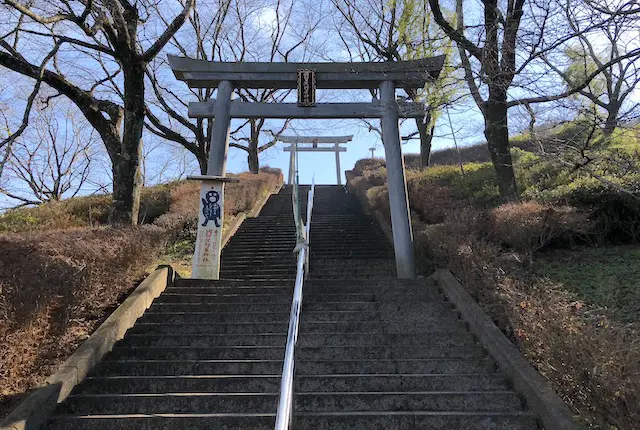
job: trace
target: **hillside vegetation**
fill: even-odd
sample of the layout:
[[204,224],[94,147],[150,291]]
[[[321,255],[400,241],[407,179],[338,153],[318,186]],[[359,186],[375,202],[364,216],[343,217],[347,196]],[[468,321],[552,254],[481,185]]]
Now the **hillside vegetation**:
[[[108,195],[76,198],[31,208],[10,211],[0,216],[0,356],[0,417],[29,390],[41,384],[116,307],[132,290],[147,272],[161,262],[181,263],[188,271],[197,223],[200,184],[196,182],[177,181],[171,183],[147,188],[143,191],[140,227],[104,227],[108,218],[111,199]],[[264,169],[258,174],[240,174],[238,183],[227,183],[225,190],[225,228],[239,213],[249,211],[283,181],[280,170]]]
[[[464,160],[463,169],[456,165],[436,165],[421,171],[411,168],[414,156],[407,156],[407,182],[419,268],[425,276],[440,267],[449,267],[505,333],[589,427],[605,429],[636,429],[640,418],[640,208],[640,157],[637,137],[625,135],[589,147],[589,169],[567,166],[566,160],[580,161],[558,150],[543,154],[526,145],[512,149],[522,202],[501,204],[493,167],[489,162]],[[371,206],[390,222],[384,160],[376,159],[359,160],[348,175],[350,189],[367,199]],[[563,135],[549,136],[561,147]],[[528,136],[520,136],[514,140],[526,141]]]

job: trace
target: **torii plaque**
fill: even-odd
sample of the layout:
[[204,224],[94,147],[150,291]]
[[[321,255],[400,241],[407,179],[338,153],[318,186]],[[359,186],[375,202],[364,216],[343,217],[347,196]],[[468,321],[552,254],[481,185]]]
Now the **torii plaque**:
[[[415,263],[412,234],[398,121],[400,117],[424,117],[426,110],[425,104],[396,101],[395,91],[397,87],[408,89],[422,88],[425,84],[438,76],[444,64],[444,56],[400,62],[352,63],[303,63],[215,62],[185,58],[169,55],[168,59],[176,78],[184,81],[192,88],[218,88],[217,100],[189,103],[189,116],[196,118],[214,118],[214,122],[207,174],[220,178],[225,176],[225,168],[231,118],[268,118],[297,119],[305,118],[328,119],[361,118],[381,118],[382,135],[386,158],[390,206],[395,257],[398,278],[415,279]],[[314,70],[317,89],[379,89],[380,99],[367,103],[321,103],[314,106],[300,106],[296,103],[253,103],[232,101],[231,96],[234,88],[273,89],[297,89],[298,73],[300,69]],[[218,273],[193,266],[193,278],[218,279]],[[197,237],[207,233],[199,228]],[[224,192],[221,185],[221,201]],[[219,246],[216,250],[219,259]]]

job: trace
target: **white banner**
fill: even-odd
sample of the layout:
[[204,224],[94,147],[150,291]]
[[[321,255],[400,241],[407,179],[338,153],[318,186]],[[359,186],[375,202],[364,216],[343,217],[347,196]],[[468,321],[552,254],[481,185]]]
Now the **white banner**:
[[220,257],[222,242],[223,222],[224,216],[223,212],[224,204],[224,183],[220,181],[209,181],[203,180],[200,195],[200,208],[198,228],[191,277],[199,279],[219,279],[220,262]]

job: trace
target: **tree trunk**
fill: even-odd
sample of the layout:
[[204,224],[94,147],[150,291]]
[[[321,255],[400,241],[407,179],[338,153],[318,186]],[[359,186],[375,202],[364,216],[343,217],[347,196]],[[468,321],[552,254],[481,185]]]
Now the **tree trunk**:
[[124,120],[122,140],[119,150],[112,159],[113,165],[113,211],[111,221],[115,223],[129,223],[134,225],[138,223],[140,196],[142,185],[142,173],[140,169],[140,153],[145,111],[144,94],[144,65],[140,61],[129,64],[123,65],[124,77]]
[[618,125],[618,118],[620,107],[618,104],[613,104],[609,104],[607,111],[607,117],[603,129],[603,133],[605,137],[609,137],[614,132]]
[[208,154],[198,151],[196,158],[198,162],[201,175],[207,175]]
[[485,135],[493,164],[496,172],[500,193],[502,197],[505,201],[515,201],[519,200],[519,196],[513,167],[512,158],[509,149],[509,141],[506,96],[506,92],[494,90],[490,92],[489,98],[485,105],[484,115],[485,119]]
[[249,146],[248,157],[248,167],[250,172],[256,174],[260,173],[259,172],[259,164],[257,148],[250,144]]
[[416,118],[416,124],[420,139],[420,166],[422,170],[430,165],[431,148],[432,146],[433,132],[435,127],[432,123],[432,114],[428,113],[424,118]]
[[259,131],[255,120],[251,120],[250,123],[251,129],[251,133],[250,140],[248,146],[248,168],[251,173],[258,174],[259,172],[258,146],[259,142]]

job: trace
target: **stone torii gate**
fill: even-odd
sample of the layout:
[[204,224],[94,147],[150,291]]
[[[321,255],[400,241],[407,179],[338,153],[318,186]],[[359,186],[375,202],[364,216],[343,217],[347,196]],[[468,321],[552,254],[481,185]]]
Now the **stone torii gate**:
[[[295,172],[295,167],[294,158],[298,152],[335,152],[337,184],[341,186],[340,152],[347,152],[346,148],[340,146],[340,144],[346,143],[352,140],[353,136],[349,136],[273,136],[278,140],[284,143],[289,143],[291,146],[283,148],[285,152],[290,152],[289,172],[288,177],[288,183],[292,185]],[[313,147],[299,147],[298,144],[313,144]],[[317,146],[323,144],[333,144],[333,146]]]
[[[401,62],[351,63],[300,63],[216,62],[171,56],[167,58],[176,78],[185,82],[192,88],[217,88],[216,100],[189,103],[189,116],[195,118],[214,118],[211,145],[206,176],[196,177],[202,181],[201,194],[201,209],[192,274],[194,278],[218,279],[221,245],[222,207],[231,118],[328,119],[361,118],[380,118],[386,159],[393,238],[398,278],[415,279],[415,262],[404,167],[398,121],[400,117],[423,117],[426,109],[424,104],[396,100],[395,88],[414,89],[421,88],[439,75],[444,63],[444,56]],[[298,89],[298,103],[254,103],[231,100],[235,88],[268,89]],[[315,104],[315,88],[324,89],[379,89],[380,99],[367,103],[331,103]]]

